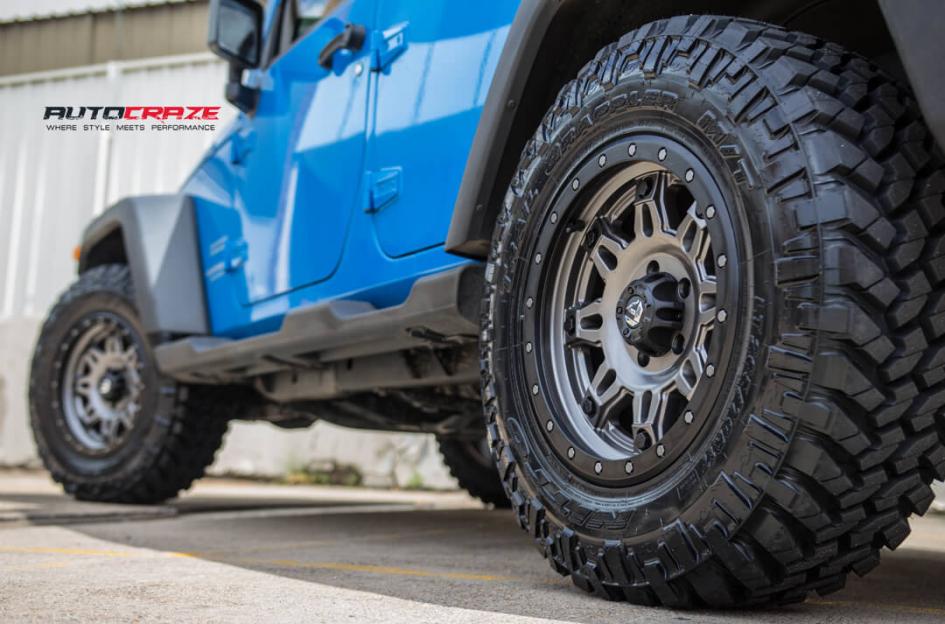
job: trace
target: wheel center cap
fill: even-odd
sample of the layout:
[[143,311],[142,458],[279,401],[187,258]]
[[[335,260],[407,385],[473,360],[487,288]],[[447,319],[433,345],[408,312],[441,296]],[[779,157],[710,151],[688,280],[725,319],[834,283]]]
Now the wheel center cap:
[[98,393],[107,401],[114,402],[121,398],[124,392],[125,385],[124,380],[120,374],[109,372],[102,377],[98,384]]
[[649,274],[632,282],[624,291],[617,306],[617,321],[621,328],[621,332],[627,342],[649,356],[662,356],[670,350],[674,338],[683,326],[684,303],[681,299],[677,280],[668,273],[661,272]]

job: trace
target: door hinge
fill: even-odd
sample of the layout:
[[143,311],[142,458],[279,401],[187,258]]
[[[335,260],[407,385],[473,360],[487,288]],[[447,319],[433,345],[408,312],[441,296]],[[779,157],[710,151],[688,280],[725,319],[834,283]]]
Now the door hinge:
[[374,31],[371,49],[371,71],[385,71],[396,58],[400,56],[407,48],[406,35],[407,21],[393,26],[383,31]]
[[365,211],[371,213],[377,212],[394,202],[398,197],[401,191],[401,178],[402,170],[399,166],[368,172],[369,188],[367,205]]

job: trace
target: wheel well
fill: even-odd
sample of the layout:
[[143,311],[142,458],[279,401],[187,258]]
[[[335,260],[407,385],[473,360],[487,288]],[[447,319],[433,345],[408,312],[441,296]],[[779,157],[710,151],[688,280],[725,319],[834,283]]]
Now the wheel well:
[[124,242],[122,227],[116,227],[88,249],[83,251],[80,260],[80,272],[105,264],[127,264],[128,260]]
[[877,2],[857,0],[774,0],[762,2],[755,0],[667,0],[660,2],[613,0],[565,0],[545,34],[528,78],[504,150],[488,204],[491,215],[487,220],[490,231],[524,147],[562,87],[602,48],[628,32],[654,20],[689,14],[729,15],[773,23],[804,32],[835,42],[872,60],[895,79],[905,82],[906,78],[892,39]]

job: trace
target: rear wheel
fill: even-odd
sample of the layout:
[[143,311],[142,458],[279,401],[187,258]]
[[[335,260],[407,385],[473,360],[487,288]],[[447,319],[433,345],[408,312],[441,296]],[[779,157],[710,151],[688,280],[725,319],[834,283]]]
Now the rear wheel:
[[457,438],[438,438],[439,449],[447,467],[460,486],[472,496],[479,499],[483,502],[501,508],[509,508],[509,500],[505,493],[490,451],[488,440],[484,436],[479,439]]
[[601,51],[561,93],[523,154],[496,229],[489,261],[482,351],[483,393],[491,444],[518,519],[554,569],[601,597],[675,606],[724,606],[793,601],[841,588],[849,571],[863,574],[877,564],[882,546],[895,547],[909,534],[907,517],[930,507],[932,479],[945,477],[945,343],[943,158],[919,119],[914,102],[865,60],[812,37],[741,19],[692,16],[651,23]]
[[124,265],[105,265],[86,271],[59,299],[43,325],[33,357],[30,384],[31,423],[40,456],[53,478],[69,493],[82,500],[140,503],[155,503],[170,498],[199,478],[213,459],[227,428],[227,419],[217,403],[162,376],[155,367],[150,349],[132,302],[130,273]]

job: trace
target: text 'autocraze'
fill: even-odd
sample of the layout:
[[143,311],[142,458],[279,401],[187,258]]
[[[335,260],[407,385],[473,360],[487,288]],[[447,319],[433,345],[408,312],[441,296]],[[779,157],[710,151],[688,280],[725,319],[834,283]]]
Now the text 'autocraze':
[[[216,125],[212,123],[197,123],[195,122],[219,121],[220,106],[53,106],[46,106],[43,120],[82,121],[93,120],[110,122],[153,121],[149,128],[156,130],[215,130]],[[87,131],[108,131],[112,129],[110,124],[90,124],[48,123],[47,130],[74,131],[81,129]],[[141,123],[115,123],[115,130],[146,130],[146,125]],[[193,123],[167,123],[173,121]]]

